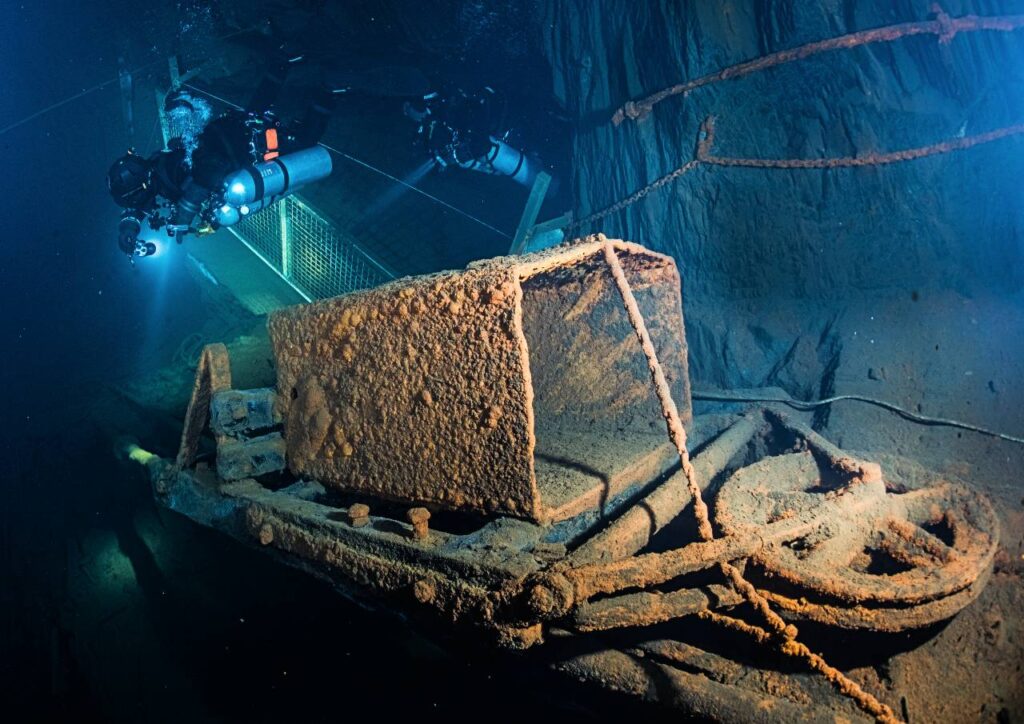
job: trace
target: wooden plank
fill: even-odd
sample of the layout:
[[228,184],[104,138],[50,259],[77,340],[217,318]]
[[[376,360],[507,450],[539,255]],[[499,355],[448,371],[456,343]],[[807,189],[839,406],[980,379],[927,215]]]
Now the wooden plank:
[[530,232],[539,214],[552,179],[550,175],[541,171],[536,177],[509,252],[510,256],[522,254],[529,240]]

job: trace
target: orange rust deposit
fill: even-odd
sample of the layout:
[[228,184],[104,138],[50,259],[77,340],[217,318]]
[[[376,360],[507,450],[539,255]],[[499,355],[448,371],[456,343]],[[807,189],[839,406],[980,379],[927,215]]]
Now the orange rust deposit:
[[[311,476],[327,486],[391,499],[546,521],[572,515],[598,504],[601,491],[592,474],[558,462],[582,448],[593,449],[599,471],[620,476],[622,454],[644,446],[656,453],[666,444],[651,421],[659,418],[656,402],[650,399],[643,356],[630,339],[628,319],[617,300],[604,266],[602,242],[592,241],[533,258],[506,257],[472,265],[468,270],[400,280],[382,287],[276,313],[268,322],[277,363],[280,413],[284,416],[289,466],[294,474]],[[615,242],[658,344],[673,391],[689,421],[689,391],[678,273],[672,259],[623,242]],[[671,460],[662,454],[661,473]],[[617,486],[637,482],[628,475]]]
[[[974,603],[991,577],[1012,564],[998,553],[1000,525],[990,502],[973,488],[887,454],[870,460],[845,452],[803,423],[772,408],[748,408],[741,413],[692,416],[679,274],[671,258],[599,235],[538,254],[477,262],[465,270],[399,280],[382,287],[274,313],[269,323],[278,372],[278,389],[232,390],[226,348],[211,344],[202,353],[177,460],[147,462],[158,502],[330,582],[340,593],[471,630],[498,648],[545,650],[535,661],[584,681],[713,720],[898,721],[906,702],[889,686],[833,659],[836,649],[819,630],[921,637]],[[214,435],[216,466],[200,459],[200,442],[207,427]]]

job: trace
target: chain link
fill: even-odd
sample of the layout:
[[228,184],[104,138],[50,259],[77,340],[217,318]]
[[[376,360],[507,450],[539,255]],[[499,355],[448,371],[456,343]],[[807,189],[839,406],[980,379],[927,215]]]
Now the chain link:
[[659,178],[612,205],[573,222],[564,227],[566,233],[570,234],[584,226],[607,217],[636,203],[651,193],[703,165],[723,167],[735,167],[800,170],[865,167],[893,164],[967,149],[1024,133],[1024,124],[1010,125],[972,136],[959,137],[926,146],[885,153],[872,152],[857,156],[811,159],[773,159],[739,158],[712,155],[711,150],[715,137],[715,117],[708,117],[702,125],[697,141],[695,157],[670,173]]

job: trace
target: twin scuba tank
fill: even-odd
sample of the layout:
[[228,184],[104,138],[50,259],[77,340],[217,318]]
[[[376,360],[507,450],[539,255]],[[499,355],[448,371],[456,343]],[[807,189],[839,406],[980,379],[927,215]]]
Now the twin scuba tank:
[[279,156],[236,171],[226,178],[222,204],[213,211],[213,219],[218,226],[232,226],[250,214],[257,212],[295,191],[303,186],[326,178],[332,172],[332,160],[329,152],[321,146],[314,147]]

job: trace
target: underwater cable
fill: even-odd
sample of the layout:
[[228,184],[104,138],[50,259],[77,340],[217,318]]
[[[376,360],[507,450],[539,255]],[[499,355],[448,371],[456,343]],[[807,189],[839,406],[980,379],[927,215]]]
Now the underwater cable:
[[[107,87],[120,81],[120,74],[115,77],[77,93],[31,114],[22,119],[0,129],[0,136],[60,107]],[[225,40],[256,29],[260,25],[255,25],[211,39],[215,41]],[[153,60],[129,71],[129,75],[134,75],[161,62],[161,60]]]
[[488,223],[441,199],[432,195],[425,191],[363,161],[321,142],[324,148],[343,157],[378,173],[395,182],[400,184],[453,211],[477,223],[507,239],[511,240],[512,236]]
[[[33,113],[26,117],[1,129],[0,130],[0,136],[31,121],[49,112],[120,81],[119,77],[115,77],[97,85],[91,87]],[[133,74],[141,71],[154,64],[152,62],[131,71]]]
[[694,391],[691,395],[693,399],[707,401],[734,402],[772,402],[785,404],[801,411],[808,411],[837,402],[852,400],[874,405],[893,412],[910,421],[926,425],[946,426],[962,429],[1019,444],[1024,444],[1024,438],[993,431],[979,426],[951,419],[926,416],[911,412],[892,403],[874,398],[856,395],[839,395],[815,401],[803,401],[788,397],[773,397],[753,395],[720,393],[703,391]]
[[[513,238],[505,232],[457,207],[427,192],[422,189],[399,178],[362,160],[325,143],[321,142],[320,146],[337,155],[389,179],[478,224],[494,232],[507,239]],[[185,83],[185,87],[202,94],[237,110],[242,110],[241,106],[226,99],[191,84]]]

